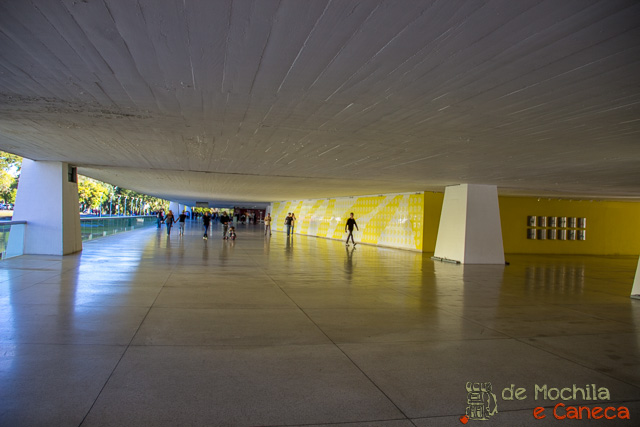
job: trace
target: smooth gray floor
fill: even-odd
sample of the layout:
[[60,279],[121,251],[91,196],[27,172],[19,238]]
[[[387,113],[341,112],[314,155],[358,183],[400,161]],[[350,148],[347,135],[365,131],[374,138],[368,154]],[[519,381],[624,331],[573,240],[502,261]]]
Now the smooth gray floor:
[[[492,382],[499,410],[485,425],[565,425],[553,417],[551,408],[559,401],[571,406],[579,401],[535,400],[534,385],[560,388],[592,384],[609,389],[611,402],[586,401],[591,405],[629,408],[632,420],[582,420],[588,425],[637,425],[640,412],[640,301],[628,299],[638,259],[621,257],[507,256],[511,266],[461,266],[431,261],[428,255],[360,245],[354,250],[337,241],[275,233],[268,239],[257,226],[239,226],[238,241],[222,241],[217,230],[204,242],[199,225],[192,223],[183,237],[148,228],[85,243],[83,253],[67,257],[25,256],[0,262],[0,426],[223,426],[326,425],[401,427],[462,425],[459,420],[467,408],[467,381]],[[527,389],[526,400],[503,401],[501,391],[512,384]],[[547,407],[545,420],[535,420],[531,411],[538,406]]]

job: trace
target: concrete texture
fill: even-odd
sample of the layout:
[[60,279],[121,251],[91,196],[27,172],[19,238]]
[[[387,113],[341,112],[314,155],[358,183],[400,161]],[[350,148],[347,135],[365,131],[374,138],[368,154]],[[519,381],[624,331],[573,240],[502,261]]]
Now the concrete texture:
[[[550,412],[557,401],[534,399],[534,386],[567,387],[592,384],[609,389],[610,401],[570,400],[563,403],[629,407],[632,420],[607,420],[606,425],[634,425],[640,410],[640,382],[639,301],[628,298],[636,267],[636,257],[508,256],[511,266],[455,265],[431,261],[430,255],[362,245],[347,255],[342,242],[299,236],[287,240],[282,232],[266,238],[259,226],[239,226],[235,243],[212,237],[202,241],[200,224],[189,222],[185,236],[166,236],[163,230],[143,229],[87,242],[82,253],[65,257],[25,256],[1,262],[0,270],[0,425],[15,426],[219,426],[323,425],[369,427],[394,427],[459,425],[467,406],[467,381],[492,382],[498,411],[487,424],[502,426],[557,425]],[[503,401],[501,391],[512,384],[528,389],[526,400]],[[545,405],[548,416],[544,421],[533,420],[532,410]]]
[[464,183],[497,185],[503,194],[591,198],[640,198],[637,139],[639,134],[640,6],[635,0],[539,1],[533,0],[477,2],[464,0],[399,2],[391,0],[241,1],[0,1],[0,149],[35,160],[65,161],[78,166],[82,174],[143,193],[192,206],[197,201],[259,202],[419,191],[443,191],[445,186]]

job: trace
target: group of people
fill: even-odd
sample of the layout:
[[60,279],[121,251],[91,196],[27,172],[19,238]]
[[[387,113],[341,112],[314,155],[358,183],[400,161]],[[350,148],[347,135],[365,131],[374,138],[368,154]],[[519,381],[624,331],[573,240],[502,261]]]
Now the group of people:
[[294,231],[296,218],[295,213],[289,212],[284,222],[287,232],[287,236],[290,236]]
[[[176,218],[172,210],[169,210],[167,214],[164,213],[164,209],[160,209],[156,214],[157,227],[159,230],[164,223],[166,226],[166,231],[168,236],[170,236],[172,228],[175,223],[178,223],[179,227],[179,235],[183,236],[185,231],[186,221],[188,217],[186,210],[184,211]],[[235,227],[228,225],[231,221],[227,213],[223,212],[219,217],[220,221],[223,225],[223,238],[235,240],[236,236]],[[208,240],[208,231],[213,217],[211,213],[207,211],[202,216],[203,220],[204,232],[203,239]]]
[[163,222],[166,226],[167,235],[170,235],[173,224],[178,223],[179,225],[179,235],[182,236],[184,235],[186,220],[188,216],[186,211],[183,211],[176,220],[172,210],[169,210],[165,216],[164,209],[160,209],[156,214],[157,228],[160,229]]
[[[166,224],[167,235],[170,235],[173,224],[178,222],[180,236],[184,235],[186,220],[188,216],[184,210],[176,220],[171,209],[165,216],[163,208],[156,214],[158,230],[162,223]],[[236,235],[235,227],[232,225],[232,220],[226,212],[223,212],[218,218],[223,228],[222,236],[224,240],[236,240]],[[349,246],[349,239],[355,248],[356,244],[353,235],[354,228],[359,231],[353,211],[345,224],[345,233],[348,233],[345,246]],[[296,219],[295,213],[289,212],[285,218],[284,223],[287,232],[287,236],[291,236],[294,232]],[[208,240],[208,234],[212,219],[212,215],[209,211],[205,211],[202,216],[204,230],[203,239]],[[265,229],[265,235],[271,235],[271,227],[272,219],[269,212],[264,219]]]
[[[236,240],[236,234],[235,227],[229,223],[232,223],[231,219],[227,213],[223,212],[219,217],[219,220],[223,227],[223,240]],[[211,212],[205,211],[202,217],[204,230],[203,239],[208,241],[208,233],[212,218]]]
[[[352,212],[346,222],[345,227],[345,233],[349,233],[348,234],[346,242],[346,246],[349,246],[349,239],[352,243],[355,248],[356,244],[353,235],[354,228],[359,231],[356,221],[354,217],[354,213]],[[287,232],[287,236],[291,236],[294,232],[296,219],[295,213],[289,212],[285,218],[284,223]],[[271,217],[269,213],[265,219],[265,236],[268,232],[271,236]]]

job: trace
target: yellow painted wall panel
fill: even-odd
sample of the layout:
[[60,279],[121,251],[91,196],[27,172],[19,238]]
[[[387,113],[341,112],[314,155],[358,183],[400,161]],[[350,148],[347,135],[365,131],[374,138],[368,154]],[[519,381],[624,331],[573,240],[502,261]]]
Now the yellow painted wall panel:
[[444,197],[444,193],[425,192],[423,198],[424,202],[423,217],[422,251],[430,253],[435,251],[436,241]]
[[272,217],[279,220],[274,222],[273,230],[284,231],[284,219],[293,205],[298,217],[295,233],[342,240],[346,238],[345,225],[350,213],[354,213],[359,229],[354,234],[357,242],[382,245],[418,251],[422,249],[423,222],[424,194],[399,194],[375,196],[348,197],[327,199],[279,202],[272,204]]
[[[548,254],[630,255],[640,255],[640,202],[623,202],[576,200],[563,200],[540,198],[514,197],[500,196],[499,200],[503,239],[505,253]],[[527,216],[545,216],[586,218],[586,241],[553,240],[527,240]]]
[[331,223],[334,220],[333,213],[335,206],[335,199],[330,199],[327,204],[324,214],[321,220],[320,219],[320,224],[318,230],[316,234],[319,237],[327,237]]
[[271,212],[272,220],[272,230],[280,230],[284,229],[284,220],[289,210],[291,203],[289,202],[278,202],[273,204]]
[[[499,196],[499,203],[505,253],[550,254],[633,255],[640,255],[640,202],[627,202],[563,200],[529,197],[517,197]],[[273,229],[283,231],[286,214],[293,209],[298,215],[295,233],[341,239],[345,239],[344,226],[350,212],[354,212],[361,232],[355,232],[356,241],[365,243],[430,252],[434,252],[440,218],[444,193],[428,193],[354,197],[272,203]],[[586,237],[585,241],[553,240],[527,240],[527,219],[528,215],[587,218]]]
[[299,220],[301,216],[301,212],[303,204],[303,202],[299,201],[296,205],[291,207],[291,212],[295,214],[296,220],[294,223],[294,227],[296,227],[300,226],[300,222]]
[[314,217],[318,212],[322,211],[323,214],[325,210],[321,208],[328,202],[324,199],[318,199],[313,204],[303,203],[303,209],[301,209],[301,217],[298,218],[299,223],[304,224],[303,228],[296,231],[302,234],[306,234],[315,235],[317,230],[318,225]]
[[398,209],[403,196],[395,196],[380,208],[377,215],[379,224],[376,228],[375,233],[369,233],[371,240],[367,241],[363,240],[367,243],[380,244],[386,246],[399,247],[407,242],[403,242],[405,235],[399,235],[400,232],[397,221],[402,221],[409,213],[402,212]]

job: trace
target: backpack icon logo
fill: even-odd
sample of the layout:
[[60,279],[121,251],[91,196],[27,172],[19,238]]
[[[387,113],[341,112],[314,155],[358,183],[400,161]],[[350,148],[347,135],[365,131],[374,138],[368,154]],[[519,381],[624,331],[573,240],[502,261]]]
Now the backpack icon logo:
[[479,382],[466,382],[467,398],[467,404],[465,416],[461,417],[461,421],[464,425],[469,420],[488,420],[498,412],[496,396],[492,391],[492,386],[490,382],[481,383]]

